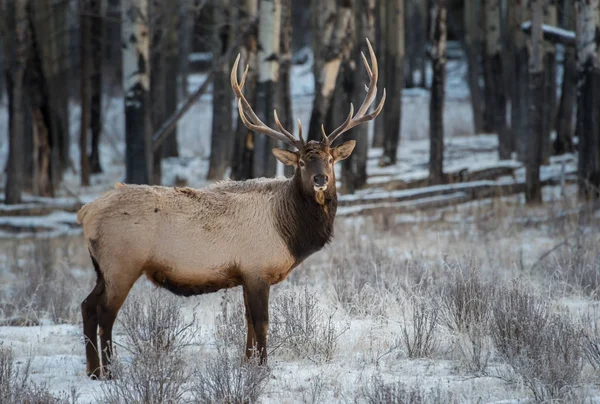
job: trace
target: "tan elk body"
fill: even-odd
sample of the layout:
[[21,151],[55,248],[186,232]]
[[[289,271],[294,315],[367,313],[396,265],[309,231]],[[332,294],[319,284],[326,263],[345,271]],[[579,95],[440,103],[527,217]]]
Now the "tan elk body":
[[[231,75],[232,87],[238,100],[240,116],[248,129],[265,134],[297,148],[297,152],[273,149],[275,155],[282,163],[297,167],[294,176],[288,179],[257,179],[240,182],[226,181],[200,189],[121,184],[91,203],[85,205],[78,214],[98,279],[95,287],[82,304],[82,311],[88,375],[97,377],[106,372],[112,350],[112,328],[118,312],[134,283],[144,274],[157,285],[179,295],[188,296],[214,292],[221,289],[242,285],[248,326],[246,353],[248,357],[257,351],[263,364],[266,360],[266,339],[268,324],[268,302],[270,286],[283,280],[303,260],[326,245],[333,235],[333,226],[337,205],[334,164],[350,155],[355,145],[354,140],[332,147],[333,140],[352,127],[373,119],[379,114],[385,101],[385,94],[374,112],[366,114],[376,95],[377,61],[369,43],[372,71],[363,55],[366,68],[371,80],[365,101],[354,117],[352,105],[349,116],[341,126],[321,141],[304,142],[300,126],[298,140],[284,129],[275,115],[279,131],[266,127],[254,113],[242,93],[245,74],[240,85],[237,81],[238,56]],[[101,339],[102,369],[98,359],[97,333]]]

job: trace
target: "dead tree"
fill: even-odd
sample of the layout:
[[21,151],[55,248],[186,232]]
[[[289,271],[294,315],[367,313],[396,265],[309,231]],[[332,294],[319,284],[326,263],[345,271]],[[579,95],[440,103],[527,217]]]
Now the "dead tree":
[[[309,140],[321,139],[321,126],[324,122],[329,110],[341,64],[344,57],[343,50],[349,49],[348,43],[354,40],[346,35],[353,16],[351,0],[338,0],[341,2],[335,10],[335,19],[331,17],[330,11],[323,10],[321,18],[330,15],[329,19],[322,21],[321,30],[316,31],[315,40],[322,43],[315,48],[315,73],[316,77],[315,94],[309,128],[308,136]],[[316,2],[314,8],[321,13],[320,2]],[[328,10],[328,0],[322,7]]]
[[[278,92],[278,102],[279,110],[278,114],[283,127],[290,128],[294,126],[292,111],[291,92],[290,79],[292,63],[292,0],[282,0],[281,24],[280,41],[280,68]],[[295,167],[286,165],[284,169],[286,176],[292,177]]]
[[195,14],[192,7],[192,0],[177,0],[180,21],[178,37],[179,36],[178,46],[179,50],[179,71],[178,96],[183,97],[188,97],[188,88],[189,84],[188,80],[189,72],[189,56],[192,51],[192,46],[194,34],[194,24]]
[[599,52],[600,46],[600,26],[599,22],[600,0],[577,0],[575,5],[576,17],[579,88],[577,106],[577,131],[579,138],[579,194],[581,198],[590,199],[598,199],[600,195],[600,119],[600,90],[600,56]]
[[[169,12],[165,21],[166,25],[165,31],[165,51],[164,55],[165,59],[164,63],[165,79],[165,92],[164,97],[166,118],[175,113],[178,107],[179,92],[178,91],[178,82],[179,64],[180,58],[179,53],[180,49],[178,45],[180,39],[178,27],[182,24],[180,15],[176,6],[177,2],[169,2],[164,4],[168,6]],[[163,158],[179,157],[179,147],[177,126],[175,126],[172,133],[165,141],[163,147]]]
[[[557,78],[556,55],[556,45],[550,41],[544,41],[542,45],[543,47],[543,53],[545,97],[545,101],[543,105],[544,123],[544,134],[542,146],[543,150],[543,163],[547,164],[551,155],[553,154],[551,136],[555,124],[557,104]],[[558,25],[556,0],[547,0],[544,6],[544,11],[543,24],[554,27]]]
[[[347,65],[349,82],[347,86],[350,90],[350,98],[355,105],[360,105],[365,93],[365,86],[370,80],[362,66],[361,52],[365,55],[369,54],[367,43],[363,38],[374,39],[375,0],[354,0],[354,22],[348,26],[348,36],[353,36],[353,43],[355,50],[350,53],[354,55],[353,63]],[[347,136],[356,141],[354,152],[350,157],[342,162],[342,188],[345,193],[352,193],[366,184],[367,180],[367,164],[369,144],[368,135],[368,124],[355,127]],[[403,71],[398,79],[403,81]],[[347,106],[349,103],[345,102],[338,105]]]
[[[386,61],[387,46],[385,37],[387,30],[387,23],[388,21],[387,14],[388,3],[384,1],[377,1],[375,8],[375,30],[376,52],[377,58],[381,68],[379,73],[379,77],[382,83],[387,83],[386,76]],[[384,144],[384,140],[386,132],[385,118],[384,118],[386,110],[384,109],[379,119],[375,120],[372,141],[372,147],[381,148]]]
[[24,161],[24,141],[25,137],[24,112],[24,103],[25,90],[24,81],[27,62],[27,51],[30,40],[26,9],[29,1],[11,0],[0,4],[0,8],[2,12],[2,37],[4,41],[4,50],[6,57],[4,66],[7,80],[7,86],[9,105],[9,145],[5,197],[5,204],[16,204],[22,202],[22,196],[25,166]]
[[430,114],[430,148],[429,171],[429,179],[431,184],[441,184],[443,180],[444,135],[443,112],[445,97],[446,65],[447,29],[446,21],[447,11],[446,4],[446,0],[435,0],[431,10],[431,40],[432,46],[431,53],[433,72],[433,78],[431,90],[430,106],[429,110]]
[[404,56],[405,53],[404,0],[386,1],[387,7],[386,17],[387,19],[385,35],[386,51],[384,68],[385,72],[386,86],[394,96],[390,99],[389,104],[383,112],[383,117],[379,119],[384,121],[385,128],[383,156],[379,162],[380,166],[394,165],[396,162],[397,151],[400,139],[402,108],[402,90],[404,86],[405,71]]
[[233,97],[229,82],[230,66],[227,62],[217,67],[218,60],[224,55],[231,43],[231,38],[229,18],[230,1],[218,1],[213,4],[213,28],[211,44],[212,44],[213,66],[215,73],[213,84],[213,106],[211,144],[211,149],[207,179],[212,180],[222,180],[229,165],[229,151],[232,146],[230,139],[233,135],[232,130],[232,118],[233,114],[232,103]]
[[80,91],[81,105],[79,146],[80,154],[80,181],[82,186],[89,186],[90,182],[90,168],[88,150],[88,132],[90,124],[90,118],[89,81],[91,65],[89,48],[91,31],[89,13],[90,13],[88,0],[81,0],[79,4],[80,18]]
[[543,37],[542,28],[544,0],[533,0],[532,7],[532,17],[531,50],[529,68],[530,101],[529,112],[529,135],[527,138],[527,158],[525,163],[526,175],[526,190],[525,194],[527,203],[532,204],[542,203],[542,199],[540,175],[540,167],[543,161],[543,145],[545,132],[544,113],[544,106],[546,93],[543,56]]
[[404,21],[406,56],[405,63],[406,67],[405,82],[407,88],[415,87],[417,84],[414,79],[415,72],[418,72],[420,76],[419,86],[424,87],[425,79],[426,51],[425,53],[427,38],[427,2],[419,0],[405,0],[405,23]]
[[[232,178],[236,180],[245,180],[253,177],[254,135],[252,131],[248,130],[238,116],[234,141],[232,163]],[[256,105],[256,87],[258,76],[258,61],[257,57],[258,47],[257,28],[253,28],[245,37],[240,48],[240,52],[242,56],[242,66],[248,66],[248,72],[246,78],[246,84],[244,88],[246,98],[251,104]],[[254,20],[258,14],[258,0],[241,0],[240,5],[236,28],[238,35],[245,30],[245,26],[250,20]]]
[[[268,127],[275,124],[273,112],[277,105],[277,91],[279,75],[279,63],[281,16],[281,0],[260,0],[259,28],[258,39],[258,76],[256,92],[257,102],[257,113],[259,117]],[[257,177],[270,177],[276,174],[276,160],[270,151],[276,146],[276,142],[270,138],[261,136],[254,139],[253,175]]]
[[152,127],[149,98],[150,90],[150,60],[149,56],[150,44],[148,21],[148,0],[122,0],[122,37],[131,39],[123,42],[123,82],[125,110],[126,168],[126,182],[136,184],[150,184],[153,180],[153,160]]
[[468,82],[474,126],[474,131],[476,134],[484,132],[484,100],[480,84],[480,80],[482,75],[479,56],[482,52],[483,43],[481,42],[482,34],[480,27],[481,3],[477,0],[465,0],[464,11],[465,30],[464,39],[464,46],[467,58],[468,72]]
[[[574,151],[573,138],[574,127],[573,120],[577,97],[577,57],[575,47],[569,46],[565,46],[565,50],[563,64],[563,74],[561,94],[556,120],[556,138],[554,144],[554,152],[557,154],[569,153]],[[563,0],[563,28],[571,31],[575,31],[575,14],[574,5],[572,0]]]
[[89,78],[90,82],[90,118],[91,140],[91,153],[89,159],[90,168],[92,173],[102,173],[102,169],[100,157],[100,143],[103,127],[102,105],[103,83],[104,45],[104,9],[103,2],[107,0],[84,0],[89,2],[89,20],[90,28],[89,45],[91,62],[90,67],[91,70]]
[[[513,85],[511,89],[511,123],[515,141],[518,160],[525,161],[527,157],[527,140],[529,136],[529,125],[528,121],[529,115],[529,71],[528,67],[529,59],[529,52],[528,48],[527,37],[520,29],[516,29],[514,33],[514,60]],[[516,26],[521,27],[522,23],[529,20],[531,15],[530,10],[525,1],[519,1],[515,3],[515,10]]]
[[485,49],[486,102],[486,107],[490,121],[489,123],[492,130],[498,134],[499,145],[498,150],[500,159],[510,159],[513,148],[513,142],[511,137],[511,133],[508,129],[506,119],[506,109],[507,105],[505,92],[502,55],[501,16],[501,0],[485,0],[485,24],[486,28]]

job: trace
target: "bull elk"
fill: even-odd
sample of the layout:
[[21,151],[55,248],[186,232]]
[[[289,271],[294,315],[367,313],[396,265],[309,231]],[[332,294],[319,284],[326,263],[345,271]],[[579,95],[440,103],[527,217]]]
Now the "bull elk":
[[[81,208],[78,215],[97,277],[97,283],[82,304],[83,330],[85,339],[87,370],[89,377],[108,376],[107,369],[112,351],[112,330],[118,312],[136,280],[143,274],[156,285],[179,295],[188,296],[215,292],[221,289],[242,286],[247,324],[246,358],[251,356],[256,348],[262,363],[266,363],[267,355],[268,304],[270,287],[286,278],[292,270],[310,255],[322,249],[332,239],[337,203],[334,163],[347,158],[352,153],[356,142],[352,140],[336,146],[331,145],[338,137],[355,126],[373,120],[382,110],[385,100],[385,91],[376,109],[371,114],[367,113],[376,96],[377,89],[378,65],[372,46],[368,43],[371,67],[363,53],[363,60],[370,79],[365,99],[355,116],[352,104],[347,119],[328,136],[323,130],[323,140],[304,142],[300,121],[297,139],[282,126],[275,112],[275,121],[279,130],[268,127],[257,116],[242,93],[247,69],[240,84],[237,78],[239,54],[231,71],[231,85],[236,97],[240,116],[246,127],[294,147],[297,151],[273,149],[274,156],[284,164],[296,167],[294,175],[288,179],[256,179],[239,182],[225,181],[200,189],[118,184],[116,188]],[[97,333],[100,337],[102,368],[98,356]]]

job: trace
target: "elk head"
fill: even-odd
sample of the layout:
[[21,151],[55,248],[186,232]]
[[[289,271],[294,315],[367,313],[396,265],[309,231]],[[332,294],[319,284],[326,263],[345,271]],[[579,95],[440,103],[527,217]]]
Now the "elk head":
[[362,58],[370,80],[370,84],[366,88],[367,94],[361,106],[354,116],[354,106],[351,103],[348,117],[340,126],[328,135],[322,125],[322,140],[305,142],[302,133],[302,124],[298,119],[298,138],[296,138],[282,126],[275,110],[274,118],[279,130],[272,129],[263,123],[257,116],[245,98],[242,92],[248,70],[247,66],[240,84],[237,80],[237,73],[240,56],[238,54],[231,72],[231,85],[237,100],[240,118],[248,129],[265,134],[277,140],[294,147],[298,151],[293,151],[276,148],[272,150],[275,157],[284,164],[296,167],[296,176],[300,176],[303,189],[308,193],[318,194],[330,189],[335,189],[335,181],[334,164],[350,156],[357,142],[352,140],[333,147],[333,142],[343,133],[360,124],[368,122],[378,116],[382,109],[386,98],[385,88],[382,97],[377,107],[371,114],[367,113],[376,96],[377,90],[378,68],[377,59],[370,43],[367,39],[372,68],[361,51]]

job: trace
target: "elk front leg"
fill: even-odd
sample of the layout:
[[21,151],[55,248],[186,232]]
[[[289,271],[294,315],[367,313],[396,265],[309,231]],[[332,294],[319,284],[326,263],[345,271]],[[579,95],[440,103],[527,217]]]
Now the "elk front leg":
[[267,341],[268,321],[269,317],[268,310],[268,306],[270,287],[269,283],[259,280],[253,280],[244,282],[244,295],[247,313],[247,319],[249,318],[246,356],[247,360],[252,355],[255,343],[257,352],[260,356],[260,364],[265,365],[267,361]]

